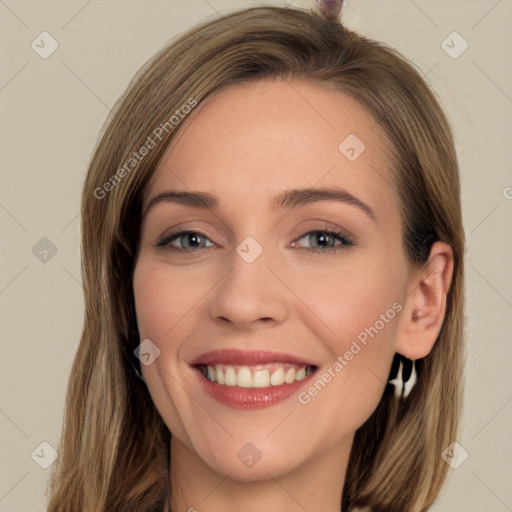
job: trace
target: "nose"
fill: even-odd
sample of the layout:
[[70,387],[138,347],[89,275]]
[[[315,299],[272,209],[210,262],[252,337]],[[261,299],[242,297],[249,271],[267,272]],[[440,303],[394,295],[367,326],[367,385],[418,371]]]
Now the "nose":
[[273,325],[281,322],[286,318],[288,311],[287,301],[290,297],[290,293],[287,288],[277,276],[280,273],[268,266],[264,251],[255,261],[249,262],[243,259],[238,253],[234,253],[231,267],[214,289],[211,297],[210,314],[212,319],[218,323],[228,323],[236,327],[246,327],[264,324]]

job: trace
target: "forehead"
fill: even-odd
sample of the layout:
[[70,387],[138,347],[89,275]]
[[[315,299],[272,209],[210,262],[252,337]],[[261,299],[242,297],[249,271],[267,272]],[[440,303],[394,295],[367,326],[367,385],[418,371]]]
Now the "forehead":
[[322,84],[305,80],[266,80],[229,86],[207,102],[199,105],[168,147],[155,171],[154,179],[145,199],[145,204],[156,194],[171,189],[212,192],[219,196],[222,207],[228,208],[237,198],[247,205],[266,207],[270,197],[287,188],[341,186],[374,205],[376,210],[389,210],[392,196],[390,162],[387,137],[373,117],[356,101],[346,94]]

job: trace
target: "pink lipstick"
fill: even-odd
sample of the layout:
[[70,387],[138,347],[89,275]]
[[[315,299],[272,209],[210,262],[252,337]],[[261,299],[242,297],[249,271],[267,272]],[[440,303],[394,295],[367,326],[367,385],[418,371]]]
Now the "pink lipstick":
[[222,404],[239,409],[250,409],[261,408],[276,404],[284,400],[296,392],[308,382],[311,376],[317,369],[316,365],[304,358],[288,354],[264,351],[243,351],[235,349],[211,351],[194,359],[190,364],[196,371],[196,375],[207,394]]

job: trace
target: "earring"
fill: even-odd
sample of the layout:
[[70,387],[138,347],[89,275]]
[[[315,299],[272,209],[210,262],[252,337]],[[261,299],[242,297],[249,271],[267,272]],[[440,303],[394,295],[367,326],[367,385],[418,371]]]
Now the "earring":
[[131,366],[133,371],[137,377],[145,383],[145,380],[143,375],[140,369],[140,363],[138,364],[133,364],[132,362]]
[[398,369],[394,378],[388,382],[394,386],[395,390],[395,398],[407,398],[417,381],[417,374],[415,368],[415,360],[411,360],[399,354],[395,354],[395,357],[393,361],[391,373],[394,374],[394,367],[395,369],[398,363]]
[[136,370],[137,377],[145,383],[145,380],[143,375],[141,371],[137,369]]

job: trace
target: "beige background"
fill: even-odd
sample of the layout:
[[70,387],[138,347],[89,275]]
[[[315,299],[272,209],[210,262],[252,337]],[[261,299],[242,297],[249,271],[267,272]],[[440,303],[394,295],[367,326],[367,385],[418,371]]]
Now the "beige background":
[[[262,4],[248,0],[86,1],[26,1],[0,0],[3,65],[0,78],[0,102],[2,111],[0,215],[2,243],[2,264],[0,268],[0,298],[2,350],[0,380],[0,512],[45,511],[44,491],[49,471],[41,468],[31,457],[33,450],[47,458],[50,450],[38,446],[45,441],[56,447],[61,425],[66,383],[81,331],[83,308],[79,253],[79,202],[82,183],[97,134],[109,110],[139,66],[176,34],[207,18],[211,19],[236,8]],[[432,511],[503,512],[512,510],[512,441],[511,319],[512,315],[511,226],[512,202],[512,58],[512,0],[349,0],[344,17],[347,25],[369,36],[390,43],[418,65],[438,93],[454,125],[462,175],[464,221],[467,233],[467,318],[468,350],[466,398],[463,429],[459,442],[470,455],[457,470],[450,469],[448,482]],[[44,60],[30,46],[44,30],[58,42],[58,50]],[[456,59],[448,55],[440,44],[455,30],[470,46]],[[46,236],[58,251],[42,263],[32,250]],[[460,52],[464,41],[450,37],[451,52]],[[305,5],[309,2],[296,0],[293,5]]]

